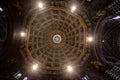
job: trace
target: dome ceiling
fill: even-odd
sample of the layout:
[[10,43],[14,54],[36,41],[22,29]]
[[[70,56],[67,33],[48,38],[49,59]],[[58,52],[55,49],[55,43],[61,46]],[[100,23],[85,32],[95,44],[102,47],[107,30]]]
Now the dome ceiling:
[[[115,0],[115,2],[112,0],[100,1],[102,0],[11,0],[13,1],[7,0],[0,0],[0,53],[1,59],[0,74],[6,75],[4,77],[13,75],[14,76],[10,78],[16,77],[12,74],[14,74],[19,71],[22,75],[20,79],[26,78],[30,79],[53,80],[67,80],[88,79],[95,80],[93,79],[101,80],[108,77],[106,76],[107,75],[111,76],[116,75],[117,68],[114,74],[109,73],[109,69],[112,72],[111,66],[115,66],[120,65],[120,59],[119,55],[120,51],[120,29],[119,24],[120,18],[119,14],[120,10],[118,6],[120,1],[119,0]],[[118,75],[115,77],[119,77]]]
[[87,28],[83,18],[79,15],[73,13],[63,8],[58,7],[48,7],[50,8],[41,11],[41,10],[36,11],[31,17],[29,21],[27,26],[28,28],[28,34],[26,44],[27,55],[28,54],[30,58],[36,61],[44,68],[54,70],[59,69],[65,67],[65,65],[73,64],[80,61],[84,54],[86,49],[86,39],[85,41],[86,34],[86,30]]

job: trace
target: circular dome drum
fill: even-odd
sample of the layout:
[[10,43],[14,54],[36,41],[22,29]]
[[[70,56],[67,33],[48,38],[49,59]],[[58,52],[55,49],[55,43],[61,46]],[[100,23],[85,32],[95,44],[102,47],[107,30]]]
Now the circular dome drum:
[[119,36],[120,32],[120,20],[119,15],[115,15],[107,16],[107,18],[105,14],[101,20],[96,30],[96,40],[95,51],[97,55],[98,58],[102,64],[107,64],[112,66],[119,65],[120,65],[120,56],[119,58],[120,54],[120,45],[119,47],[120,41],[120,34]]
[[42,68],[53,70],[59,69],[65,67],[66,65],[73,64],[80,61],[80,60],[83,56],[85,52],[86,46],[86,42],[85,38],[86,34],[86,25],[83,20],[82,17],[75,14],[63,8],[51,7],[50,8],[40,11],[38,11],[33,15],[32,16],[28,22],[28,35],[26,43],[26,49],[28,54],[31,59],[36,61],[40,64]]

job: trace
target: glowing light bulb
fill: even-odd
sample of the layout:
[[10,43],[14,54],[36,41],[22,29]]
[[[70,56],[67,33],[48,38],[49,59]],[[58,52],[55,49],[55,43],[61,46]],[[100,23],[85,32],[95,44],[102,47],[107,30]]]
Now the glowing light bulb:
[[43,3],[39,2],[38,5],[38,7],[42,9],[43,7]]
[[91,37],[87,37],[87,42],[93,42],[93,37],[89,36]]
[[34,71],[38,69],[38,64],[34,64],[32,67],[33,72]]
[[21,37],[25,37],[25,32],[22,32],[20,33]]
[[68,66],[67,69],[68,72],[72,72],[73,70],[72,66]]
[[74,12],[76,10],[76,6],[72,6],[71,8],[71,12]]

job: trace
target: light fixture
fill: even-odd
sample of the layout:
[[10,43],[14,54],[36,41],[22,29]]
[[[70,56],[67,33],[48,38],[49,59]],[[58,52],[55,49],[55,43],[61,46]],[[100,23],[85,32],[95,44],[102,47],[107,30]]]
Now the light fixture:
[[28,77],[24,77],[23,80],[28,80]]
[[91,36],[87,37],[87,42],[93,42],[93,38],[94,37]]
[[67,66],[67,70],[68,72],[72,72],[73,71],[73,67],[71,66]]
[[44,7],[42,2],[39,2],[38,5],[39,8],[42,9]]
[[111,18],[115,20],[120,19],[120,16],[116,16],[116,17]]
[[25,32],[22,32],[20,33],[21,37],[25,37],[26,33],[25,35]]
[[38,69],[38,64],[33,64],[32,66],[32,70],[35,71]]
[[74,12],[76,10],[76,6],[74,4],[71,8],[71,12]]
[[3,10],[0,6],[0,10],[2,13]]

